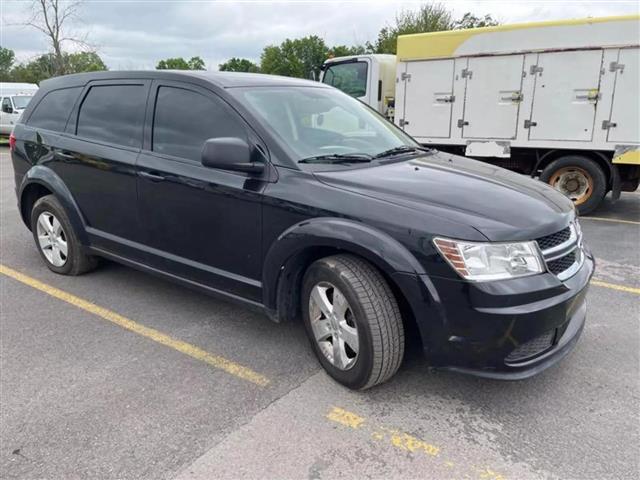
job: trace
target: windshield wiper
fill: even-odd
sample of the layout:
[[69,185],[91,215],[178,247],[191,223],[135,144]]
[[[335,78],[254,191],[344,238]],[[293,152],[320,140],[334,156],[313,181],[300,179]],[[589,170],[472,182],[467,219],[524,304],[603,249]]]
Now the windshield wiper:
[[379,158],[391,156],[404,153],[410,153],[418,151],[430,152],[432,150],[426,147],[412,146],[403,145],[386,150],[374,156],[374,158]]
[[327,154],[323,155],[319,155],[306,158],[299,160],[298,163],[327,163],[331,164],[346,163],[364,163],[371,162],[373,157],[367,154]]

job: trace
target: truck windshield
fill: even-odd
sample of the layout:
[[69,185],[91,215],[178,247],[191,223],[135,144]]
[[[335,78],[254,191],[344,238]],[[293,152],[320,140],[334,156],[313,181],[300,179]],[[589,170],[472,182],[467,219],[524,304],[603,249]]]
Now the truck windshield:
[[420,148],[416,142],[377,113],[359,101],[335,89],[311,87],[259,87],[230,89],[237,98],[260,120],[263,126],[273,132],[285,149],[289,151],[296,161],[317,157],[323,157],[339,155],[343,157],[354,156],[374,157],[379,154],[403,147]]
[[329,64],[324,73],[322,82],[337,88],[342,91],[354,97],[361,97],[366,94],[367,74],[368,66],[366,62],[351,62],[347,63],[338,63],[333,65]]
[[25,109],[32,98],[32,96],[22,95],[18,96],[14,96],[12,97],[15,109]]

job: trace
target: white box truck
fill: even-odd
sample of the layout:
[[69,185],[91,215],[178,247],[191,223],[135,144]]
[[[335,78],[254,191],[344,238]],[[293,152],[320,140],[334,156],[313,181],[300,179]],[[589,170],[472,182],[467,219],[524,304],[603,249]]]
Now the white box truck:
[[363,55],[328,59],[324,65],[321,80],[353,95],[385,115],[423,144],[442,150],[475,158],[539,178],[549,183],[573,199],[581,214],[595,209],[608,191],[616,201],[622,191],[636,190],[640,177],[640,16],[615,17],[542,22],[399,36],[396,55]]
[[0,135],[7,136],[10,134],[15,124],[33,96],[38,91],[38,85],[26,83],[0,82]]

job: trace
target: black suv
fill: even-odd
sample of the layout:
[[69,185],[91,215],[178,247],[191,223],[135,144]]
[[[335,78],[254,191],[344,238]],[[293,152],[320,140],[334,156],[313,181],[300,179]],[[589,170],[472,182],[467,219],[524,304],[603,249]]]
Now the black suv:
[[585,248],[572,202],[547,185],[484,163],[426,149],[360,102],[324,84],[273,76],[229,73],[159,72],[107,72],[73,75],[45,81],[13,131],[11,147],[20,212],[47,266],[56,273],[75,275],[90,271],[100,256],[255,307],[277,322],[302,317],[318,360],[331,376],[349,388],[364,389],[385,381],[395,373],[402,360],[407,335],[419,341],[431,365],[493,378],[516,379],[532,376],[564,357],[575,345],[586,319],[585,293],[594,269],[593,257]]

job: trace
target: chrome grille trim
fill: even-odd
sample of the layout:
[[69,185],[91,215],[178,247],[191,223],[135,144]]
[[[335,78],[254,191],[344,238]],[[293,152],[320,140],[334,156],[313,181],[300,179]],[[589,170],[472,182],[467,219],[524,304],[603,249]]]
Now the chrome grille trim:
[[[569,239],[559,244],[541,251],[548,272],[555,274],[558,279],[563,281],[573,276],[582,267],[584,260],[584,255],[582,245],[582,238],[581,231],[577,225],[577,219],[569,224],[570,234]],[[560,272],[556,273],[552,272],[548,265],[549,263],[563,258],[570,254],[575,254],[575,259],[571,266]]]

